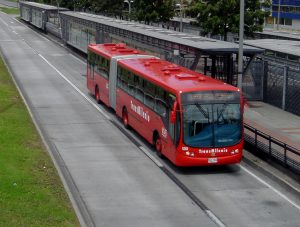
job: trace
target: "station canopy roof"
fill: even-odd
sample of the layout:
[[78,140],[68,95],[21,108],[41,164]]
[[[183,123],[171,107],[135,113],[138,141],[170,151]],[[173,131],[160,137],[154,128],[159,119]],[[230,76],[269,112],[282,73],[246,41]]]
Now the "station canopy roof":
[[[223,54],[238,53],[239,46],[235,43],[221,41],[191,34],[184,33],[176,31],[166,29],[158,27],[155,27],[135,22],[122,20],[91,14],[81,12],[65,11],[60,14],[77,18],[88,21],[92,21],[98,23],[110,26],[119,29],[124,29],[136,33],[158,39],[197,49],[204,52],[211,54]],[[263,52],[263,50],[259,48],[244,45],[244,55],[251,55]]]
[[264,35],[268,35],[272,37],[278,37],[278,39],[285,39],[300,40],[300,31],[279,30],[271,29],[266,29],[262,32],[255,32],[258,34]]
[[245,40],[244,43],[245,44],[255,47],[259,48],[263,48],[267,50],[270,50],[276,52],[292,55],[299,56],[300,58],[300,41],[283,40],[275,39],[259,39],[255,40]]
[[68,10],[68,9],[55,6],[44,4],[39,3],[35,2],[20,2],[20,4],[26,5],[41,9],[46,10]]

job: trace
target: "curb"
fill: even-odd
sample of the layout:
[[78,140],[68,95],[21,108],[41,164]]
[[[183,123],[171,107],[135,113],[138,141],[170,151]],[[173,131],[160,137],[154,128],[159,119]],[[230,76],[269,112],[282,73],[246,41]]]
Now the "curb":
[[[242,160],[247,164],[257,170],[264,175],[273,180],[281,186],[292,193],[296,195],[300,195],[300,184],[299,180],[295,179],[292,177],[287,175],[288,170],[285,170],[271,166],[271,165],[260,158],[254,155],[250,152],[244,150],[244,152]],[[277,175],[275,171],[278,171],[293,181],[296,186],[286,180],[282,177]],[[252,156],[256,158],[260,161],[256,162],[249,157],[245,157],[251,155],[247,153],[251,153]],[[270,169],[265,168],[264,166],[259,163],[260,162],[270,166]],[[275,169],[273,173],[272,169]],[[246,156],[245,153],[247,154]]]

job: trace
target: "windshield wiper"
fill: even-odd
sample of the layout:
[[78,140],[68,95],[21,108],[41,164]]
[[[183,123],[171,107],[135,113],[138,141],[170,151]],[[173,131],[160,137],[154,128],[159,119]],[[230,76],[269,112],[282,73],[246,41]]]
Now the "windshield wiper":
[[198,103],[195,103],[195,105],[198,109],[205,117],[206,118],[209,120],[209,115],[207,111]]
[[226,108],[226,106],[229,104],[223,104],[223,108],[220,110],[220,114],[219,112],[218,114],[219,111],[217,108],[217,112],[218,116],[217,114],[217,122],[218,122],[220,118],[223,114]]

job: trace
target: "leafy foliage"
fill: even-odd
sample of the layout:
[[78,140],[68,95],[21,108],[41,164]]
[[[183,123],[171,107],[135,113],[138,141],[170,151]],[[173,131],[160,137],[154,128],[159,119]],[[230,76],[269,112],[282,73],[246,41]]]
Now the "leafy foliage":
[[[239,24],[240,0],[210,0],[203,2],[200,0],[194,0],[191,5],[188,11],[190,15],[196,17],[199,25],[201,27],[203,35],[209,34],[216,35],[220,35],[224,36],[224,40],[227,40],[227,33],[229,32],[238,33],[239,29]],[[245,28],[244,28],[246,36],[253,36],[255,31],[261,31],[264,19],[268,12],[261,11],[260,6],[259,0],[245,0]]]
[[151,22],[165,22],[170,20],[174,15],[175,4],[174,0],[135,0],[133,3],[133,14],[136,19],[140,21],[144,21],[147,25]]
[[45,0],[40,0],[40,2],[47,4],[56,5],[60,5],[58,6],[68,8],[72,10],[75,8],[76,9],[92,11],[93,12],[98,13],[100,12],[105,14],[117,16],[115,15],[121,15],[124,4],[124,0],[100,0],[102,1],[96,0]]

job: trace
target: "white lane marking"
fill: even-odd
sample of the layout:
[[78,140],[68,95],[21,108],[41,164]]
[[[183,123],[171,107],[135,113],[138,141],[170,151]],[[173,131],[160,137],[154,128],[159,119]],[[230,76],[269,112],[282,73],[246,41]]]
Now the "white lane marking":
[[25,27],[23,23],[22,23],[17,19],[13,17],[12,19],[16,22],[17,22]]
[[33,32],[39,36],[43,39],[48,42],[50,42],[50,40],[46,38],[34,30],[29,28],[29,27],[24,25],[23,23],[19,21],[15,18],[12,19],[14,20],[24,27]]
[[1,18],[0,17],[0,21],[5,25],[8,27],[9,25]]
[[218,217],[217,217],[209,210],[205,210],[206,214],[220,227],[226,227],[221,221]]
[[295,203],[286,196],[272,186],[256,175],[246,168],[240,165],[239,165],[243,170],[260,182],[269,188],[285,200],[288,201],[288,202],[299,210],[300,210],[300,206],[299,205]]
[[87,62],[72,54],[69,54],[70,56],[84,64],[88,63]]
[[163,167],[163,164],[152,155],[147,149],[142,146],[139,146],[139,149],[143,151],[157,166],[161,168]]
[[40,54],[37,55],[39,56],[51,67],[67,82],[83,97],[93,106],[108,120],[111,120],[111,118],[90,99],[75,85],[65,76],[54,66],[43,56]]
[[[68,54],[71,56],[75,59],[81,62],[82,63],[86,64],[86,61],[83,60],[76,56],[72,54]],[[42,38],[47,40],[48,41],[52,41],[48,39],[37,32],[33,30],[31,30],[40,36]],[[24,25],[24,24],[20,22],[20,21],[15,18],[12,19],[14,20],[18,23],[22,25]],[[54,43],[56,43],[65,48],[66,47],[62,44],[57,42]],[[5,24],[5,21],[4,22]],[[7,25],[8,27],[8,24]]]

